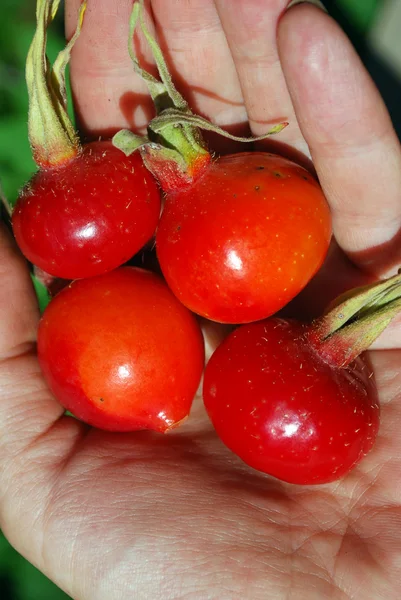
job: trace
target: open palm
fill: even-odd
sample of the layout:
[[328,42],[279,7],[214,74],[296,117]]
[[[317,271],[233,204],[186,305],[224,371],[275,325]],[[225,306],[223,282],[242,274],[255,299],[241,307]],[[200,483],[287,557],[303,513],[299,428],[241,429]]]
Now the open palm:
[[[219,599],[291,599],[398,598],[401,563],[401,442],[398,429],[401,421],[401,340],[396,323],[381,336],[371,356],[381,394],[382,425],[375,449],[348,477],[339,483],[314,487],[291,486],[255,473],[234,457],[217,439],[197,398],[189,422],[166,437],[149,433],[111,434],[91,429],[68,417],[49,392],[41,376],[34,349],[38,315],[27,267],[4,231],[0,232],[0,512],[2,529],[17,549],[76,600]],[[181,89],[189,98],[193,109],[237,133],[263,134],[267,124],[285,118],[292,124],[280,135],[281,151],[312,157],[332,209],[336,241],[326,266],[301,299],[318,311],[333,293],[392,270],[400,260],[396,252],[400,227],[401,151],[381,99],[343,34],[328,16],[312,6],[296,6],[278,21],[288,1],[282,0],[153,0],[152,7],[158,35]],[[74,50],[71,68],[79,119],[84,135],[109,134],[122,127],[143,125],[150,109],[142,85],[135,76],[125,47],[131,0],[94,0],[89,3],[84,30]],[[74,28],[79,0],[67,0],[67,33]]]

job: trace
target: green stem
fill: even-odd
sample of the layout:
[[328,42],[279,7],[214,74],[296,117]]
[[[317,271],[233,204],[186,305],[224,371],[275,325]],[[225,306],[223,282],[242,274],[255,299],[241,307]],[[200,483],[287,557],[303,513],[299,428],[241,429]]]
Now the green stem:
[[316,348],[321,356],[326,357],[329,362],[341,367],[349,365],[356,357],[369,348],[374,341],[386,328],[392,320],[401,310],[401,271],[398,274],[383,281],[351,290],[337,299],[333,308],[325,315],[315,321],[312,327],[311,336],[312,345]]
[[75,157],[80,149],[78,138],[68,115],[65,81],[65,69],[70,57],[72,48],[80,33],[86,6],[86,0],[81,4],[77,28],[72,38],[64,50],[60,52],[52,68],[46,55],[47,29],[54,19],[60,4],[60,0],[37,0],[36,12],[37,26],[27,57],[26,66],[26,76],[29,98],[28,131],[34,159],[38,166],[44,168],[59,166]]
[[169,100],[169,104],[181,111],[190,112],[188,104],[175,87],[172,80],[171,75],[169,71],[162,52],[154,37],[150,33],[146,25],[144,17],[144,0],[140,0],[134,7],[134,11],[136,6],[138,11],[141,29],[150,47],[157,66],[158,71],[164,87],[164,92],[167,96]]
[[149,125],[150,130],[159,134],[168,128],[187,124],[200,129],[211,131],[231,140],[248,143],[264,140],[269,137],[280,132],[289,125],[287,121],[274,126],[266,133],[260,136],[241,137],[233,135],[202,117],[198,115],[181,113],[180,111],[172,109],[166,109],[162,115],[154,118]]
[[[148,125],[148,141],[125,130],[118,132],[113,138],[113,144],[127,155],[139,149],[146,166],[156,177],[165,191],[184,185],[190,185],[205,169],[211,158],[199,129],[215,132],[232,140],[243,142],[252,142],[264,139],[281,131],[288,123],[279,123],[264,135],[257,137],[240,137],[232,135],[201,117],[192,113],[186,101],[175,87],[162,52],[156,41],[147,28],[144,15],[144,0],[139,0],[134,3],[130,19],[129,44],[129,52],[136,72],[146,83],[156,108],[156,116]],[[151,49],[159,73],[160,81],[141,67],[133,47],[133,38],[138,22],[145,38]]]
[[165,87],[163,83],[159,81],[147,71],[141,67],[134,51],[134,34],[142,8],[139,3],[134,3],[130,18],[129,27],[128,50],[130,56],[136,73],[140,76],[142,80],[146,82],[149,92],[156,107],[162,104],[160,100],[168,95]]

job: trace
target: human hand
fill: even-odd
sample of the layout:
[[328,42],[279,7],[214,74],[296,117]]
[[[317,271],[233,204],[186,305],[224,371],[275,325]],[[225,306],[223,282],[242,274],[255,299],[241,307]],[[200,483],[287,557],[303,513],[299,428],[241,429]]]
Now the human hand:
[[[2,230],[0,241],[0,500],[1,527],[14,546],[72,597],[80,600],[175,599],[314,599],[354,597],[371,599],[398,597],[401,502],[399,498],[401,448],[397,429],[401,414],[400,336],[395,326],[387,330],[371,353],[382,402],[382,426],[374,451],[345,479],[334,484],[315,487],[294,487],[249,470],[218,441],[198,399],[187,424],[165,436],[148,433],[114,434],[94,430],[66,416],[45,385],[34,352],[38,314],[27,268],[11,241]],[[396,252],[400,224],[401,152],[383,103],[344,35],[330,18],[312,6],[295,7],[279,20],[287,0],[152,0],[157,30],[181,90],[190,100],[192,108],[237,133],[264,133],[267,123],[288,119],[291,125],[280,134],[281,150],[311,156],[332,209],[336,241],[326,267],[303,295],[307,302],[388,272],[400,262]],[[149,110],[143,87],[134,74],[125,46],[132,0],[89,2],[83,32],[74,50],[71,68],[74,93],[83,135],[94,136],[131,125],[142,126]],[[79,0],[67,0],[67,33],[74,28]]]

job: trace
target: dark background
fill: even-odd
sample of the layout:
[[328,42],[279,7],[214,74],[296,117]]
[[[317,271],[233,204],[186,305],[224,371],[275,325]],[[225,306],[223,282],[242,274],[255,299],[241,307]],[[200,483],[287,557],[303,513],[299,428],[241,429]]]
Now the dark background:
[[[7,197],[12,201],[17,197],[18,190],[34,170],[27,137],[27,99],[24,76],[24,61],[34,30],[35,4],[34,0],[1,0],[0,17],[1,28],[0,39],[0,175],[3,189]],[[393,66],[379,55],[369,41],[369,33],[384,2],[393,0],[324,0],[324,4],[349,36],[380,90],[391,114],[396,129],[401,139],[401,83]],[[15,551],[11,547],[0,531],[0,597],[4,600],[61,600],[69,598],[49,581]],[[51,60],[56,56],[57,52],[63,45],[63,33],[62,10],[49,34],[48,53]]]

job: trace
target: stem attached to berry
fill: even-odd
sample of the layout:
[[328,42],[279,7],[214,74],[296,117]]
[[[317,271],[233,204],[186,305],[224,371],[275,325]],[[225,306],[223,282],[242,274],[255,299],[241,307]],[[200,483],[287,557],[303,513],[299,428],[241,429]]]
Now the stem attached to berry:
[[373,342],[386,328],[392,320],[401,310],[401,268],[397,275],[383,281],[354,289],[338,297],[333,308],[325,315],[315,321],[309,334],[311,343],[323,358],[326,357],[330,363],[342,367],[349,365],[359,354],[368,349]]
[[70,58],[71,51],[80,33],[86,6],[86,0],[81,4],[76,31],[66,47],[60,52],[52,67],[46,55],[47,29],[55,17],[61,0],[37,0],[36,12],[37,26],[27,57],[26,66],[26,77],[29,99],[28,131],[34,159],[40,168],[52,168],[64,164],[76,156],[80,150],[79,140],[67,112],[67,100],[65,80],[65,70]]
[[[192,113],[187,103],[174,85],[162,52],[158,44],[147,28],[144,17],[144,0],[138,0],[134,4],[130,19],[129,52],[136,72],[146,83],[155,106],[156,116],[148,125],[148,137],[139,136],[127,130],[120,131],[113,137],[113,144],[128,156],[136,150],[140,151],[145,164],[159,181],[164,191],[173,190],[190,184],[204,171],[211,159],[199,129],[212,131],[232,140],[243,142],[252,142],[264,139],[280,131],[289,124],[285,122],[275,126],[263,136],[245,138],[232,135],[205,119]],[[141,67],[133,49],[133,37],[138,21],[142,32],[150,47],[160,76],[160,81]]]

